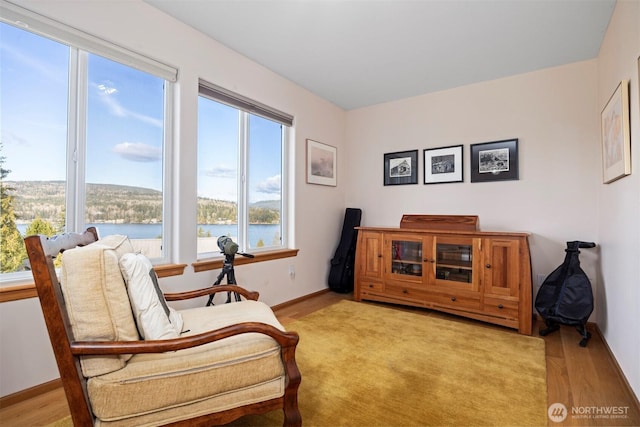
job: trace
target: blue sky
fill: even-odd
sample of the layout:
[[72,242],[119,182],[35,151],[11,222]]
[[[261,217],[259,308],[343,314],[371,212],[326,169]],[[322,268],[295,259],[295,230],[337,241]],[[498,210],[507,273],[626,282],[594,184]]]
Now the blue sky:
[[[11,170],[6,180],[64,180],[66,159],[69,47],[5,24],[0,24],[0,132],[5,168]],[[87,155],[86,182],[131,185],[160,190],[162,183],[163,80],[95,55],[90,55],[88,66],[87,99]],[[219,104],[201,101],[198,160],[198,196],[236,200],[237,142],[237,113],[230,108]],[[252,115],[250,122],[250,202],[279,199],[281,159],[280,144],[280,125]]]

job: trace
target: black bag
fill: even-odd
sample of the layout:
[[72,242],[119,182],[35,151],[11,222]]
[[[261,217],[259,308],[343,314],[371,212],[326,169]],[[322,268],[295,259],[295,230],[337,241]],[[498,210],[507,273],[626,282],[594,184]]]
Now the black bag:
[[357,238],[357,230],[354,228],[360,225],[362,210],[355,208],[347,208],[345,214],[340,240],[339,244],[331,261],[328,283],[331,290],[341,293],[347,293],[353,291],[354,285],[354,275],[355,253]]
[[567,243],[566,255],[563,264],[556,268],[542,283],[535,300],[535,308],[545,321],[547,328],[540,331],[540,335],[544,336],[559,329],[560,324],[576,326],[583,338],[580,342],[580,346],[585,347],[591,335],[586,329],[585,325],[593,310],[593,295],[590,281],[580,266],[579,255],[579,248],[592,248],[596,246],[593,242],[572,241]]

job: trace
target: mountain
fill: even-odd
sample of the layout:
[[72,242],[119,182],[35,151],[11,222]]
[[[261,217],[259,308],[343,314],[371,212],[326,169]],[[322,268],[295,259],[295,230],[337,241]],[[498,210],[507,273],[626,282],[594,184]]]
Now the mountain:
[[250,207],[257,208],[267,209],[271,210],[280,211],[281,201],[279,200],[269,200],[267,201],[261,201],[253,203],[250,204]]
[[[162,221],[162,195],[160,191],[140,187],[106,184],[94,184],[88,183],[86,195],[87,214],[86,223],[156,223]],[[4,181],[3,186],[13,189],[9,194],[14,195],[14,209],[19,222],[30,222],[37,217],[55,223],[63,216],[65,197],[65,181]],[[235,223],[237,216],[237,203],[198,197],[198,224]],[[264,201],[249,205],[249,223],[278,223],[280,219],[280,201]]]

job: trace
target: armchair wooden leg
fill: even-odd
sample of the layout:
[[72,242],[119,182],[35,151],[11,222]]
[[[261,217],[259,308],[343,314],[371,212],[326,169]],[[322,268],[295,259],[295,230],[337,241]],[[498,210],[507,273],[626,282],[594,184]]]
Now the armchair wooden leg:
[[300,427],[302,424],[301,415],[298,406],[297,399],[297,395],[291,396],[293,397],[285,396],[283,412],[284,412],[284,418],[283,427]]
[[302,421],[298,406],[298,390],[301,380],[301,374],[295,361],[295,351],[298,340],[297,338],[292,345],[282,346],[281,353],[286,375],[286,380],[283,406],[284,418],[283,427],[301,427]]

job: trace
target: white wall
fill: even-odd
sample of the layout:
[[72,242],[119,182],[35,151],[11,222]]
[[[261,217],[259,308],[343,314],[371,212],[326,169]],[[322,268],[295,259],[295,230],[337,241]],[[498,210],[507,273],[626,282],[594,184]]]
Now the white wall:
[[[192,164],[196,164],[197,112],[198,78],[202,78],[295,116],[295,138],[291,152],[293,178],[289,186],[296,204],[291,207],[295,226],[295,247],[300,250],[297,257],[236,267],[236,278],[239,283],[261,293],[261,300],[274,305],[326,288],[329,262],[340,234],[344,212],[346,186],[345,111],[303,89],[139,0],[130,0],[126,2],[100,1],[84,2],[57,0],[53,1],[18,1],[26,8],[120,45],[178,67],[177,102],[174,159],[177,167],[176,178],[177,199],[173,220],[177,227],[175,235],[180,241],[175,262],[189,264],[196,260],[196,178]],[[4,396],[60,377],[57,371],[37,300],[31,299],[0,304],[0,395]],[[338,187],[328,187],[305,184],[305,141],[306,137],[338,147]],[[168,291],[206,287],[216,279],[220,270],[197,273],[189,266],[183,276],[162,279],[161,285]],[[293,265],[297,273],[292,280],[288,273],[289,265]]]
[[602,109],[621,80],[629,80],[631,131],[632,174],[610,184],[600,184],[596,190],[599,208],[598,231],[602,264],[602,276],[597,289],[599,304],[597,322],[618,362],[635,392],[636,396],[640,395],[640,263],[640,106],[638,58],[640,54],[640,2],[618,0],[598,57],[598,110]]
[[[599,181],[599,162],[598,115],[596,107],[596,60],[569,65],[458,88],[348,112],[347,133],[349,159],[354,159],[349,170],[348,204],[363,208],[363,225],[398,226],[403,213],[479,215],[480,230],[500,231],[504,230],[529,232],[534,279],[538,273],[546,276],[563,261],[566,240],[597,240],[597,202],[595,194]],[[519,181],[470,183],[470,144],[509,139],[519,138]],[[455,145],[464,144],[464,183],[423,185],[423,149]],[[383,153],[419,149],[419,177],[417,185],[383,186]],[[597,257],[595,252],[583,251],[583,267],[590,277],[597,281]]]

